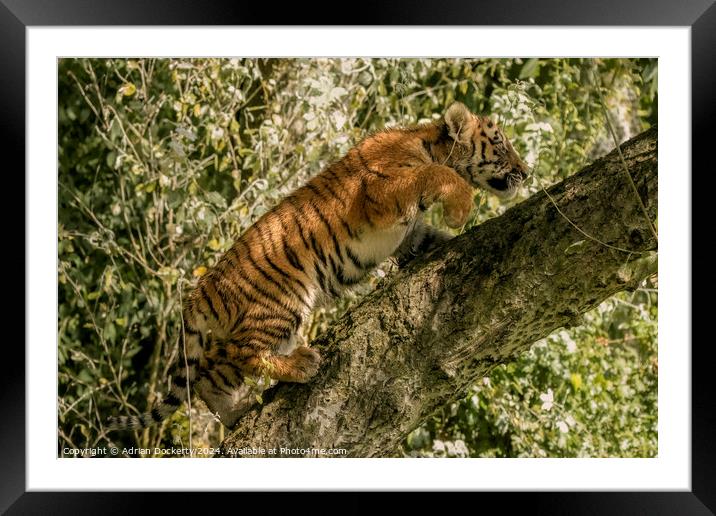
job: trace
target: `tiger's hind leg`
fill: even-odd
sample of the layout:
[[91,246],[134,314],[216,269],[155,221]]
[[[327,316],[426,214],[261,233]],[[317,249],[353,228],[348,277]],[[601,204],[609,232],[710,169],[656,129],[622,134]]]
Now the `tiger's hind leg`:
[[256,403],[255,388],[245,382],[230,386],[226,385],[218,386],[216,378],[208,371],[202,373],[196,385],[195,389],[200,398],[205,402],[211,413],[215,415],[225,427],[232,428],[238,419]]
[[245,376],[256,378],[267,376],[275,380],[289,382],[305,383],[316,374],[320,363],[320,355],[316,350],[304,345],[298,345],[296,327],[288,327],[277,324],[273,326],[265,324],[260,327],[249,328],[243,327],[229,339],[226,345],[226,354],[229,361],[240,369]]
[[290,355],[284,356],[272,356],[267,360],[271,365],[270,376],[280,381],[300,383],[306,383],[317,373],[321,360],[320,354],[314,349],[307,346],[298,346]]
[[296,347],[289,355],[280,355],[264,351],[256,353],[250,343],[246,344],[231,343],[229,347],[229,358],[239,366],[246,376],[260,378],[266,375],[275,380],[287,382],[306,383],[317,373],[321,359],[320,355],[317,350],[303,345]]
[[318,352],[306,346],[296,346],[296,335],[291,335],[288,339],[277,346],[276,354],[269,353],[265,344],[256,342],[244,344],[232,339],[214,345],[207,355],[207,367],[201,373],[195,390],[224,426],[231,428],[242,415],[255,405],[262,392],[280,381],[305,383],[316,374],[320,360]]

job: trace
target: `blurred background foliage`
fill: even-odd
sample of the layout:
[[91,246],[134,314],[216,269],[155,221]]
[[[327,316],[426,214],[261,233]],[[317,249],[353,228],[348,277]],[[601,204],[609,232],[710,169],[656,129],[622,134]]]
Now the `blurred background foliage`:
[[[477,113],[493,115],[535,172],[521,196],[507,204],[477,191],[469,227],[502,213],[508,206],[573,173],[613,148],[596,88],[601,83],[606,105],[622,141],[657,123],[657,62],[653,59],[530,59],[62,59],[58,66],[59,127],[58,316],[58,454],[66,447],[151,447],[189,444],[189,418],[183,409],[158,428],[107,435],[104,423],[110,414],[142,412],[168,388],[167,376],[179,348],[181,299],[196,277],[201,276],[248,226],[283,197],[374,130],[436,119],[453,99],[462,101]],[[539,342],[515,362],[498,367],[459,402],[448,406],[408,436],[396,456],[489,456],[494,457],[655,456],[657,452],[657,279],[654,275],[635,292],[617,295],[587,315],[582,326],[559,332]],[[370,281],[331,308],[317,310],[304,336],[310,340],[392,270],[390,261],[376,270]],[[197,398],[191,408],[192,445],[217,446],[225,432]],[[441,225],[440,206],[425,214],[432,224]]]

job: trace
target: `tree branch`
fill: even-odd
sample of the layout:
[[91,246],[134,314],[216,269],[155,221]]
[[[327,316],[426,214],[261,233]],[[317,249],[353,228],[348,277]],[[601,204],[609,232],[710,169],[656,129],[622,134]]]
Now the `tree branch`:
[[[266,393],[264,404],[249,411],[222,445],[222,455],[231,456],[243,447],[346,448],[350,457],[394,456],[406,435],[443,406],[464,397],[469,387],[500,363],[508,361],[557,329],[579,324],[581,315],[617,292],[636,288],[647,276],[656,273],[656,242],[615,151],[548,190],[558,209],[544,192],[538,193],[513,208],[458,237],[396,274],[322,334],[314,343],[325,357],[318,375],[308,385],[280,384]],[[622,145],[622,152],[650,218],[657,219],[657,131],[654,127]],[[585,237],[564,216],[588,234],[605,243],[634,252],[621,252]]]

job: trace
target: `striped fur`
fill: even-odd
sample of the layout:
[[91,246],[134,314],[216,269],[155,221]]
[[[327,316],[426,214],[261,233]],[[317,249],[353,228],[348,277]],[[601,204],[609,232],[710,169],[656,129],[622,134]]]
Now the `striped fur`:
[[187,300],[183,310],[186,352],[174,371],[171,392],[155,409],[141,416],[125,416],[111,419],[111,428],[142,428],[165,419],[187,398],[187,385],[191,385],[229,428],[252,403],[253,395],[244,378],[269,377],[273,380],[304,383],[317,373],[321,357],[315,349],[296,345],[296,332],[318,301],[334,298],[364,279],[369,272],[388,257],[395,255],[402,264],[451,237],[420,222],[420,213],[436,202],[443,203],[445,223],[452,228],[464,225],[473,204],[473,187],[480,187],[504,197],[513,196],[528,170],[498,127],[488,119],[472,115],[463,104],[455,103],[449,107],[442,120],[412,127],[391,129],[371,135],[256,221],[202,278]]

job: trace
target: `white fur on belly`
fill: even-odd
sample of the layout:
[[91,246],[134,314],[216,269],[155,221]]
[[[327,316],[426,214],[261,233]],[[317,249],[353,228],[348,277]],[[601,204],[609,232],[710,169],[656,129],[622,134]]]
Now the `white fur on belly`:
[[382,262],[393,254],[402,242],[411,224],[405,225],[396,225],[390,228],[382,230],[377,230],[369,229],[361,233],[360,240],[351,240],[350,247],[362,263],[366,263],[371,262],[377,264]]

